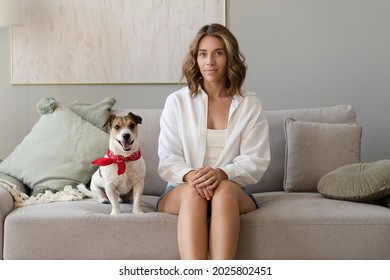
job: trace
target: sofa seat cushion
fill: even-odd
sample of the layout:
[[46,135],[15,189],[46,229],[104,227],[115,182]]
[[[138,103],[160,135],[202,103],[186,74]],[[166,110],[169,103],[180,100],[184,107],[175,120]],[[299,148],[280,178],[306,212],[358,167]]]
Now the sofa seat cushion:
[[68,259],[72,260],[81,259],[179,259],[176,237],[177,219],[174,215],[155,212],[155,207],[158,197],[143,196],[143,206],[144,214],[132,214],[132,204],[121,204],[121,210],[123,214],[115,216],[109,215],[111,211],[111,205],[98,203],[90,198],[80,201],[48,203],[17,208],[7,216],[4,227],[4,259]]
[[237,258],[242,259],[370,259],[390,259],[390,210],[383,206],[371,204],[328,199],[318,193],[300,193],[270,192],[268,193],[254,194],[261,207],[250,213],[241,216],[241,230]]
[[[92,200],[69,202],[62,202],[17,208],[6,217],[4,232],[5,236],[4,259],[179,259],[177,244],[177,216],[154,211],[158,196],[143,196],[144,214],[137,215],[131,214],[131,205],[125,204],[121,205],[124,214],[117,216],[110,216],[111,205],[100,205]],[[247,214],[241,215],[241,227],[239,244],[237,254],[237,259],[390,259],[390,220],[389,209],[383,206],[328,199],[317,193],[297,193],[272,192],[254,195],[260,204],[260,208]]]

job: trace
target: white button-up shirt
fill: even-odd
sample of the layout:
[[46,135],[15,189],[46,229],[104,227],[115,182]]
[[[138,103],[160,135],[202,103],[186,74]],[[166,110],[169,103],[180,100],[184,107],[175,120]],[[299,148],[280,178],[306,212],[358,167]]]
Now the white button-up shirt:
[[[205,155],[207,130],[208,95],[201,89],[196,97],[190,97],[188,88],[185,87],[169,95],[166,101],[161,117],[158,153],[160,158],[158,170],[160,177],[174,187],[183,182],[183,176],[192,170],[202,167]],[[260,100],[253,93],[245,92],[243,97],[235,95],[231,104],[228,121],[226,143],[214,166],[219,168],[227,174],[229,180],[236,182],[240,186],[244,186],[257,183],[265,172],[268,166],[270,159],[269,137],[268,124],[264,116]]]

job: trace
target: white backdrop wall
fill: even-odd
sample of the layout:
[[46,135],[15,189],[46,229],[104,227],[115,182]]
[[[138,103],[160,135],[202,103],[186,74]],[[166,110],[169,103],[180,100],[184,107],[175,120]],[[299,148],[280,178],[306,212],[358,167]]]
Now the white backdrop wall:
[[[363,140],[362,147],[363,161],[371,161],[390,157],[390,52],[390,18],[387,14],[390,10],[390,1],[380,0],[227,0],[227,24],[239,40],[242,50],[246,56],[249,67],[245,87],[258,93],[266,110],[331,106],[341,104],[351,104],[356,108],[359,122],[363,125]],[[10,37],[8,28],[0,28],[0,158],[4,159],[24,137],[39,118],[34,105],[43,97],[53,97],[62,103],[69,103],[76,100],[94,104],[106,96],[114,96],[117,100],[116,108],[162,108],[168,94],[181,86],[178,85],[10,85]]]

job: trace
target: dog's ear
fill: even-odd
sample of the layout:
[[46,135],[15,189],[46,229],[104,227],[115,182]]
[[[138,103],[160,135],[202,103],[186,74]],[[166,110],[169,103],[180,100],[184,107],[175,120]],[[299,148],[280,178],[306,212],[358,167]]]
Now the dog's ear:
[[116,117],[116,115],[112,114],[108,117],[108,118],[105,124],[104,125],[105,128],[108,124],[108,129],[110,130],[112,126],[112,124],[114,120]]
[[131,111],[128,115],[132,117],[137,124],[142,124],[142,117],[139,116],[134,114],[133,114]]

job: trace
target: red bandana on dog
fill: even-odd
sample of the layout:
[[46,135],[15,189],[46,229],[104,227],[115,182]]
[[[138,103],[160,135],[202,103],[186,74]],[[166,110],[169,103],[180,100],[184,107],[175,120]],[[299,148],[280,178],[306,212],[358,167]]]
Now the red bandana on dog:
[[126,165],[125,162],[131,161],[135,161],[141,158],[141,152],[139,148],[138,150],[128,157],[124,157],[120,155],[116,155],[110,150],[107,151],[106,156],[107,157],[99,158],[91,162],[93,164],[101,166],[106,166],[115,163],[117,164],[118,168],[117,174],[120,175],[124,173],[126,169]]

